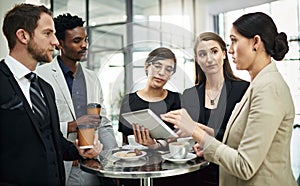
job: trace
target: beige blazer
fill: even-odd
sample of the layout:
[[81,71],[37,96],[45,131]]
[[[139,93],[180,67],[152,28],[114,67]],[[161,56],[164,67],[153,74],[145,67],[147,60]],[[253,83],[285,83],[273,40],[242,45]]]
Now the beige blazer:
[[[73,142],[77,137],[76,133],[67,134],[67,123],[76,119],[73,102],[70,94],[68,88],[67,84],[62,71],[57,60],[57,57],[55,57],[52,62],[44,65],[38,66],[37,70],[37,74],[46,81],[53,87],[55,94],[55,99],[59,115],[60,125],[61,130],[65,138],[66,138]],[[87,94],[87,102],[90,103],[95,102],[101,104],[101,112],[100,114],[102,118],[100,126],[98,129],[99,138],[100,142],[104,145],[104,149],[100,155],[106,155],[107,151],[113,148],[117,147],[117,144],[113,128],[110,121],[106,115],[106,110],[103,103],[103,96],[101,87],[100,82],[95,72],[83,67],[82,67],[86,82]],[[65,162],[66,174],[67,179],[71,168],[72,162]]]
[[209,161],[213,162],[220,165],[220,186],[246,186],[251,185],[260,186],[297,186],[292,173],[290,159],[290,142],[295,114],[293,102],[290,93],[289,88],[278,71],[274,61],[263,69],[253,80],[241,101],[234,111],[229,120],[223,139],[222,143],[214,139],[212,139],[204,145],[204,158]]

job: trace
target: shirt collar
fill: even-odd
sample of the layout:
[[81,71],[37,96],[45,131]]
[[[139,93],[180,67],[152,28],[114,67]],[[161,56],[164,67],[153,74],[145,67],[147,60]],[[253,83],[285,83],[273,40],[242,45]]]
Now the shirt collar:
[[[29,69],[20,62],[13,58],[12,56],[8,55],[7,55],[5,59],[5,62],[13,74],[17,79],[21,79],[22,78],[27,74],[31,72]],[[33,72],[35,72],[34,70]]]
[[59,63],[60,68],[61,67],[63,74],[68,74],[69,73],[73,74],[73,73],[62,61],[60,57],[61,56],[57,56],[57,59]]
[[78,63],[77,69],[76,72],[76,76],[82,76],[83,72],[81,65],[81,63]]
[[64,75],[69,74],[71,74],[75,76],[81,76],[83,73],[82,67],[80,62],[78,62],[77,68],[75,74],[63,63],[60,57],[61,56],[57,56],[57,59],[60,66]]

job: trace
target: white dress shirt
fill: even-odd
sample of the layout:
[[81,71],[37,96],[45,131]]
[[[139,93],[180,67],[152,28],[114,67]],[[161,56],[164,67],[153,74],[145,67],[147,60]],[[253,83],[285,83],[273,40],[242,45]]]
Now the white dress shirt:
[[11,56],[9,55],[7,55],[4,61],[11,71],[13,73],[14,77],[19,85],[29,104],[32,106],[32,103],[31,103],[29,90],[30,86],[30,81],[24,76],[27,74],[31,72],[28,68],[18,61]]

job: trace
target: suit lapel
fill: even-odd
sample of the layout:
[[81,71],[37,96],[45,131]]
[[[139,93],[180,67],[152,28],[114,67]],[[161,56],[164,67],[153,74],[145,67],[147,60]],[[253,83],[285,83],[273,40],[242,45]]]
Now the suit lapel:
[[[58,131],[60,131],[59,130],[55,124],[59,123],[58,122],[58,121],[55,117],[55,113],[57,113],[56,106],[57,105],[54,105],[55,101],[54,98],[53,100],[54,96],[52,93],[51,95],[49,89],[46,85],[45,81],[44,81],[40,79],[39,80],[40,87],[44,95],[44,97],[46,101],[48,107],[49,113],[50,123],[50,127],[51,127],[53,132]],[[53,139],[55,142],[55,146],[58,143],[57,138],[54,137]]]
[[72,114],[73,119],[75,120],[76,118],[73,104],[71,96],[69,92],[69,90],[65,79],[58,63],[57,58],[52,63],[52,68],[51,73],[53,77],[54,78],[56,83],[59,88],[60,92],[68,106],[69,109]]
[[[14,89],[16,93],[22,101],[24,106],[24,108],[33,124],[34,127],[41,138],[42,139],[39,127],[40,124],[39,124],[37,119],[35,117],[30,106],[21,89],[8,67],[4,62],[0,62],[0,68],[8,77],[10,83],[13,88]],[[44,144],[44,148],[45,148],[45,144],[43,143]]]
[[205,88],[204,84],[201,84],[198,89],[199,99],[200,110],[199,117],[198,121],[205,122]]
[[237,104],[232,113],[233,113],[230,118],[226,127],[226,128],[222,142],[225,143],[228,137],[229,132],[236,118],[239,114],[241,111],[241,110],[249,98],[250,94],[250,88],[251,90],[250,86],[252,85],[250,85],[244,95],[241,101],[239,102],[241,103],[237,103]]

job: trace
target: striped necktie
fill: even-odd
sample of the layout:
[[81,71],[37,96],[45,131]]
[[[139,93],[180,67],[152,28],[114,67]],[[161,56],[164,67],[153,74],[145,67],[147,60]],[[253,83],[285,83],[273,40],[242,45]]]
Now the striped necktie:
[[41,93],[40,87],[39,86],[37,77],[35,73],[31,72],[24,76],[31,81],[30,88],[30,97],[32,104],[32,108],[33,112],[40,122],[43,123],[45,120],[47,112],[47,109],[45,101],[42,96]]

